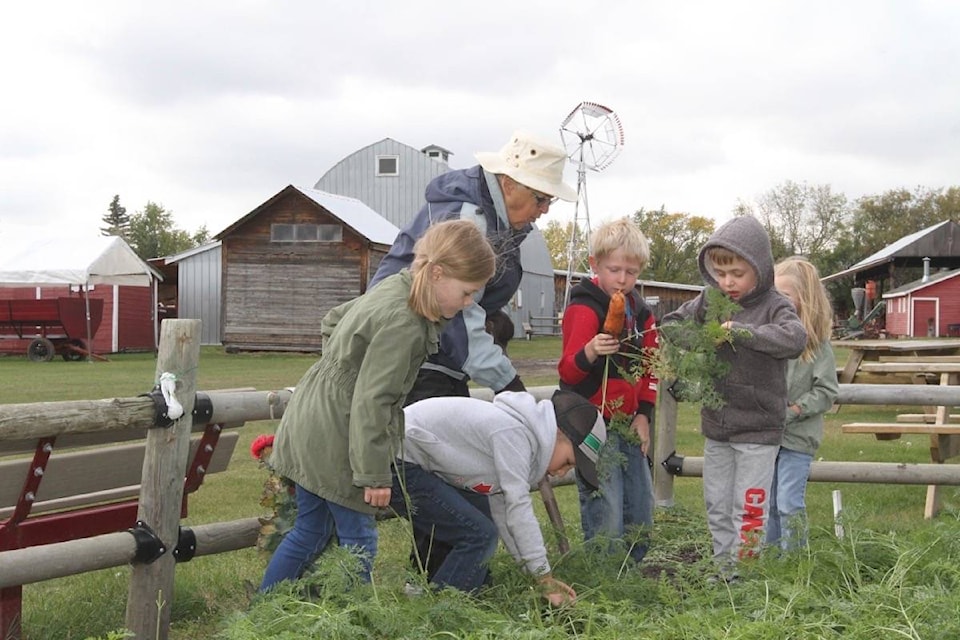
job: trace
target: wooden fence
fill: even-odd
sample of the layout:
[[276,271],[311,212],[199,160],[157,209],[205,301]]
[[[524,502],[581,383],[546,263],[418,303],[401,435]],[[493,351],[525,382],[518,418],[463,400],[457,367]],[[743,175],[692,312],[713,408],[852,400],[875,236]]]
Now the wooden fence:
[[[179,372],[177,394],[183,403],[184,414],[171,429],[153,429],[155,408],[152,399],[143,397],[106,400],[0,405],[0,440],[33,438],[120,428],[149,429],[146,456],[143,469],[138,517],[152,528],[163,541],[178,539],[183,480],[192,422],[191,411],[195,394],[195,375],[199,358],[200,322],[192,320],[166,320],[162,323],[157,379],[165,372]],[[130,563],[135,556],[137,544],[131,532],[121,532],[87,539],[0,552],[0,588],[28,583]],[[139,638],[167,639],[173,594],[175,559],[169,551],[150,564],[135,564],[130,580],[126,625]],[[960,485],[960,466],[931,464],[837,463],[814,462],[811,474],[812,481],[902,483]],[[839,404],[889,404],[893,400],[900,405],[960,405],[960,388],[910,385],[847,385],[840,385]],[[212,424],[280,418],[293,390],[278,391],[240,391],[211,394]],[[254,546],[258,528],[256,517],[195,527],[197,556]],[[675,449],[677,404],[666,392],[659,397],[654,459],[661,462],[669,460]],[[657,464],[654,485],[658,506],[673,505],[673,475]],[[673,459],[678,475],[701,475],[703,458]],[[539,399],[549,398],[555,387],[535,387],[529,391]],[[476,390],[474,396],[489,399],[492,394],[487,390]]]

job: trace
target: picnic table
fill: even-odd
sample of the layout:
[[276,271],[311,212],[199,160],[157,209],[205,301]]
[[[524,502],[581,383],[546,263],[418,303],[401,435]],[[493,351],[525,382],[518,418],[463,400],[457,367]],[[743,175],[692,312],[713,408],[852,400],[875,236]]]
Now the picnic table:
[[[927,339],[923,340],[875,340],[835,343],[833,345],[851,348],[850,356],[839,378],[841,383],[853,383],[858,376],[868,374],[881,380],[887,377],[893,382],[901,382],[905,375],[914,384],[960,385],[960,339]],[[960,422],[951,422],[951,406],[924,407],[924,412],[919,414],[898,414],[896,422],[876,423],[848,423],[841,426],[841,433],[870,433],[880,440],[898,439],[904,434],[929,434],[931,461],[940,464],[960,454]],[[927,491],[924,518],[932,518],[940,509],[940,497],[939,486],[929,485]],[[896,398],[891,397],[891,404],[896,404]]]
[[925,361],[945,356],[960,356],[960,338],[899,339],[854,340],[856,341],[838,340],[831,341],[834,348],[848,348],[850,352],[845,365],[838,377],[840,384],[853,383],[863,363],[907,357]]

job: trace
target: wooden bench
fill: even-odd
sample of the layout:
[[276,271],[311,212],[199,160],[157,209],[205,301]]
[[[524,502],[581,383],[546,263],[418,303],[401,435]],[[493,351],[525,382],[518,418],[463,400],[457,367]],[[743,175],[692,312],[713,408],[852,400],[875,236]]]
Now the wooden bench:
[[[920,434],[927,435],[960,435],[960,424],[936,424],[896,422],[894,423],[849,423],[841,425],[841,433],[864,433],[877,435],[879,439],[894,439],[899,438],[901,434],[912,435]],[[878,436],[888,436],[882,438]]]
[[898,423],[934,423],[936,419],[936,413],[905,413],[903,414],[898,414],[896,418]]
[[534,333],[534,331],[530,323],[525,321],[520,324],[522,324],[522,329],[524,333],[526,340],[530,340]]
[[[924,413],[898,414],[895,422],[869,423],[849,423],[841,425],[841,432],[855,434],[873,434],[877,440],[897,440],[903,435],[929,435],[931,460],[935,463],[943,463],[953,457],[960,455],[960,423],[951,423],[950,406],[924,407]],[[859,372],[883,375],[908,375],[914,384],[937,383],[942,386],[957,385],[960,380],[960,362],[957,356],[931,356],[912,355],[908,356],[888,356],[884,362],[860,362]],[[926,518],[931,518],[939,511],[940,497],[938,485],[929,485],[924,513]],[[891,404],[896,404],[896,397],[891,397]]]
[[960,362],[943,362],[929,361],[925,360],[910,362],[905,361],[891,362],[861,362],[859,372],[884,374],[886,373],[915,375],[920,374],[938,374],[960,373]]
[[[16,440],[0,440],[0,552],[80,539],[137,528],[138,500],[146,447],[146,430],[125,429]],[[240,435],[224,428],[242,426],[242,421],[228,425],[208,424],[194,425],[184,483],[181,517],[187,517],[187,496],[199,488],[206,476],[226,470]],[[22,600],[22,586],[0,588],[0,612],[4,621],[19,620]],[[186,550],[184,560],[192,556],[192,550]]]

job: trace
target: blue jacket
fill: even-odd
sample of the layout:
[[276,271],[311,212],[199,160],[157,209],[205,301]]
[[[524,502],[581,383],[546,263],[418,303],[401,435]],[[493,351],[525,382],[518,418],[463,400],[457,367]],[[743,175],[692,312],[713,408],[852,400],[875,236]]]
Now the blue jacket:
[[520,259],[520,245],[533,227],[529,225],[517,231],[509,225],[503,197],[495,177],[477,165],[468,169],[451,171],[434,178],[425,189],[426,203],[411,223],[400,232],[389,252],[382,260],[370,283],[371,287],[412,263],[414,244],[431,224],[452,219],[471,219],[484,231],[497,257],[495,275],[478,294],[477,301],[459,313],[447,324],[441,336],[438,353],[430,357],[424,366],[444,373],[458,379],[470,378],[496,391],[503,390],[516,376],[516,369],[485,330],[486,313],[498,310],[507,305],[519,287],[522,275]]

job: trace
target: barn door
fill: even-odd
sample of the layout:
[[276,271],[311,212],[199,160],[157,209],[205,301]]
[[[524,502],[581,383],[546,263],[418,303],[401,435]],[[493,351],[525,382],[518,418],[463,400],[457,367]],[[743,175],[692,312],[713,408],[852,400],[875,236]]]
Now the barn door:
[[935,298],[914,298],[912,301],[912,337],[920,337],[935,336],[939,335],[939,300]]

